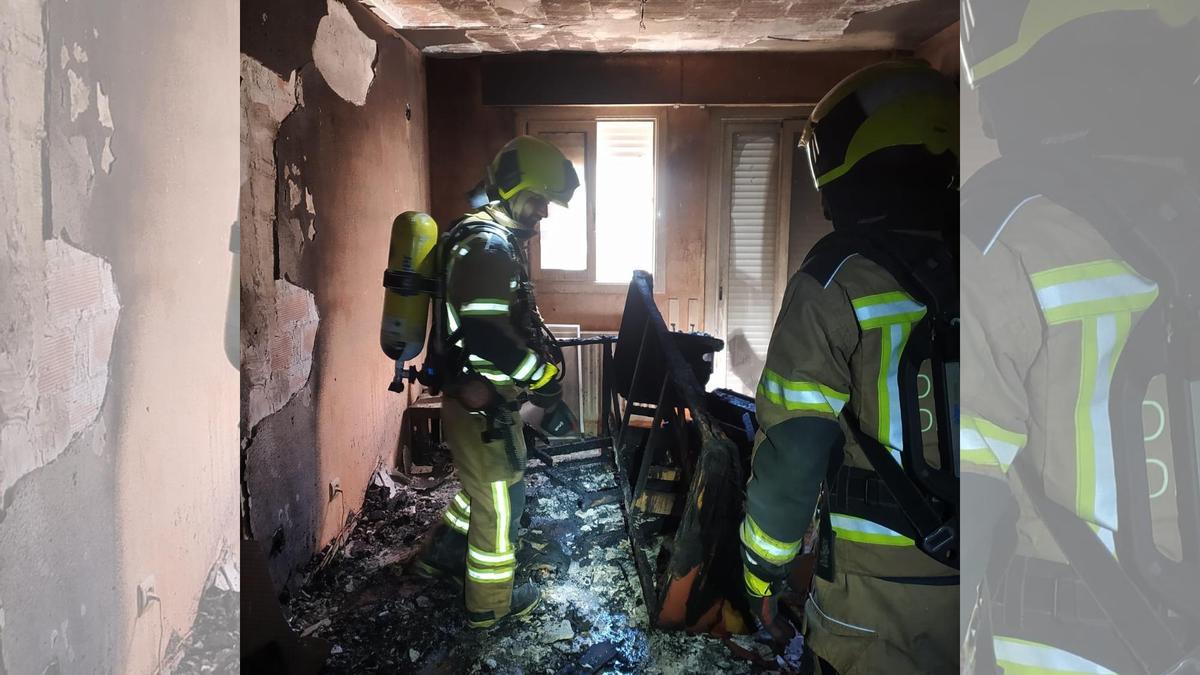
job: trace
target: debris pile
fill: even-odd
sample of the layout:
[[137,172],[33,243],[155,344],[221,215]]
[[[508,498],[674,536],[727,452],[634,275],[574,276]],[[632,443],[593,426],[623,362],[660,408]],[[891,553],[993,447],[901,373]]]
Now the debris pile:
[[236,562],[229,561],[215,569],[211,574],[199,602],[197,616],[189,633],[185,636],[174,635],[167,646],[162,673],[239,673],[240,653],[240,584]]
[[391,476],[399,488],[393,491],[387,480],[373,481],[355,530],[331,559],[291,598],[288,607],[292,627],[304,634],[320,636],[334,645],[326,670],[331,673],[404,672],[439,673],[548,673],[552,675],[601,672],[672,673],[752,672],[749,664],[736,659],[718,639],[650,629],[619,504],[611,503],[584,508],[585,495],[617,486],[608,466],[592,462],[533,468],[527,477],[527,504],[521,530],[523,544],[535,550],[518,572],[518,583],[529,577],[542,588],[543,602],[528,618],[479,632],[465,627],[460,591],[452,583],[431,581],[405,574],[404,565],[416,553],[424,535],[459,487],[451,466],[443,460],[420,477]]

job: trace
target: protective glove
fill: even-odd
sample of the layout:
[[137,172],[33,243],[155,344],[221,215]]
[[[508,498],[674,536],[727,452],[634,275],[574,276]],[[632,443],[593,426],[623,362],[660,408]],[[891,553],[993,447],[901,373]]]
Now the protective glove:
[[578,421],[574,414],[560,396],[556,403],[547,409],[538,426],[549,436],[561,437],[575,433],[579,429]]
[[546,383],[540,387],[529,391],[529,401],[540,408],[547,409],[552,408],[561,401],[562,391],[562,386],[560,381],[554,380]]

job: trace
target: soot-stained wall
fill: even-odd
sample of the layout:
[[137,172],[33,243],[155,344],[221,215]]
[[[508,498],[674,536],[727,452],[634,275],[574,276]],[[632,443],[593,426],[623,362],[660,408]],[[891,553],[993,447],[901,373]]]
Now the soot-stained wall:
[[[425,76],[420,52],[387,30],[357,4],[331,0],[247,0],[242,3],[242,142],[243,146],[241,311],[243,464],[243,533],[257,539],[267,551],[276,588],[293,588],[304,565],[343,528],[350,514],[359,509],[374,467],[394,463],[406,396],[386,391],[393,369],[378,346],[382,273],[386,264],[391,221],[402,210],[428,210]],[[330,498],[329,483],[336,480],[342,491]]]
[[[224,339],[231,316],[231,228],[237,216],[236,2],[194,3],[183,0],[22,0],[5,4],[0,19],[0,93],[5,121],[0,137],[0,429],[0,673],[85,672],[153,673],[173,636],[189,632],[208,571],[237,537],[236,364]],[[136,588],[147,577],[155,578],[156,607],[139,617]]]

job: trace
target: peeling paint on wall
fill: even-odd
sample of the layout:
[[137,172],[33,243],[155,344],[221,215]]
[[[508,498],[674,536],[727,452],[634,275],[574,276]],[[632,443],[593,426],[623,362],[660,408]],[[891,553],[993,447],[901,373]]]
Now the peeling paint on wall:
[[[306,287],[303,263],[306,248],[317,237],[317,216],[311,192],[306,182],[306,172],[303,166],[295,161],[287,161],[281,170],[275,229],[275,249],[278,277]],[[292,144],[281,141],[276,148],[277,159],[292,158],[303,161],[303,154],[295,158],[295,148]]]
[[375,77],[374,66],[377,48],[375,42],[359,30],[348,9],[339,0],[328,0],[328,14],[320,21],[313,47],[313,58],[324,79],[341,98],[360,106],[365,105],[367,94]]
[[251,426],[257,425],[262,419],[282,409],[308,381],[313,363],[313,353],[319,322],[315,298],[312,293],[285,280],[276,280],[274,298],[275,317],[270,324],[270,333],[266,340],[244,345],[243,356],[244,381],[248,384],[248,421]]
[[40,306],[35,305],[26,320],[38,326],[41,332],[30,359],[21,365],[6,355],[0,362],[0,489],[2,495],[22,477],[55,460],[75,437],[97,421],[107,388],[109,361],[120,307],[111,268],[105,261],[57,239],[45,241],[45,294]]

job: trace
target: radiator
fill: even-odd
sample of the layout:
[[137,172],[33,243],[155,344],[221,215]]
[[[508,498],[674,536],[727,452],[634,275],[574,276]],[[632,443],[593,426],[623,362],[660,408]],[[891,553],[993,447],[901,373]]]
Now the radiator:
[[[586,381],[581,378],[580,361],[577,347],[563,348],[564,358],[564,377],[562,381],[563,391],[563,399],[576,417],[582,420],[581,412],[584,408],[583,404],[581,383]],[[571,339],[580,337],[580,326],[573,324],[547,324],[547,328],[557,339]],[[587,431],[588,427],[584,424],[583,430]]]
[[[580,356],[582,391],[582,412],[580,416],[585,432],[598,436],[600,432],[600,420],[602,407],[603,355],[605,349],[611,349],[612,345],[593,345],[579,348]],[[587,337],[613,334],[613,331],[583,331],[580,337]]]
[[[564,348],[566,374],[563,381],[564,399],[580,421],[584,432],[594,436],[599,435],[602,397],[603,345]],[[579,325],[551,324],[547,326],[558,339],[611,335],[612,331],[581,331]]]

